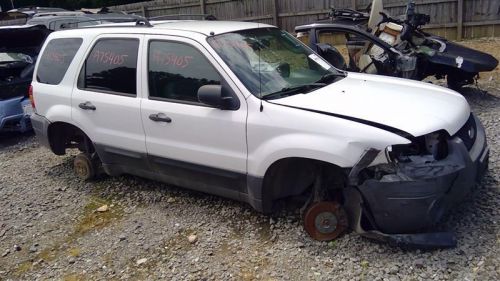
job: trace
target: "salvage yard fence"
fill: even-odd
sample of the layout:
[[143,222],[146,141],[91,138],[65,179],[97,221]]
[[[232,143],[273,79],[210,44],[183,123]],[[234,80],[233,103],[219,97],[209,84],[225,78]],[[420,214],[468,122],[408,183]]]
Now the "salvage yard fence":
[[[362,9],[367,7],[371,0],[155,0],[111,7],[111,8],[150,17],[175,14],[211,14],[221,20],[230,20],[251,21],[272,24],[292,32],[295,26],[312,22],[326,17],[331,7]],[[430,15],[431,21],[425,28],[431,32],[452,39],[487,37],[500,36],[500,0],[416,0],[417,12]],[[392,16],[404,14],[407,0],[383,0],[384,7]]]

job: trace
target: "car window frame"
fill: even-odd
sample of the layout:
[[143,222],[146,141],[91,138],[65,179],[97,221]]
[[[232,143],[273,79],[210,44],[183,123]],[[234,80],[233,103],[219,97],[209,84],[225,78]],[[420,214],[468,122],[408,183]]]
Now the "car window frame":
[[[220,78],[220,85],[225,86],[230,90],[232,97],[238,99],[238,103],[241,104],[240,98],[229,85],[224,76],[202,50],[193,44],[185,41],[180,41],[172,39],[148,38],[146,44],[145,57],[146,65],[145,71],[146,75],[144,83],[146,85],[147,93],[147,99],[150,100],[175,103],[182,104],[212,108],[218,108],[201,102],[196,102],[181,100],[159,97],[153,97],[150,95],[149,84],[149,60],[150,44],[153,42],[163,42],[180,44],[185,45],[191,47],[201,54],[205,58],[207,62],[214,70],[218,74]],[[239,110],[240,106],[238,106],[238,109],[234,109],[233,111]]]
[[[118,36],[109,36],[109,34],[105,34],[96,38],[89,46],[87,51],[84,55],[80,66],[79,67],[79,71],[77,75],[76,84],[76,89],[83,91],[115,95],[134,98],[140,98],[140,77],[138,74],[140,73],[141,53],[141,49],[142,41],[140,37],[136,36],[132,36],[128,37],[125,35],[121,34]],[[82,76],[83,70],[86,66],[87,60],[94,48],[100,41],[107,40],[120,40],[120,39],[137,41],[138,44],[137,49],[136,72],[135,74],[136,84],[135,94],[125,93],[123,92],[111,91],[81,87],[80,86],[81,80],[86,78],[84,73]],[[130,35],[136,35],[135,33]]]
[[370,47],[376,45],[381,48],[387,53],[391,56],[394,53],[392,49],[393,47],[388,44],[370,33],[366,33],[362,31],[350,28],[328,27],[317,27],[315,30],[316,43],[319,43],[320,33],[324,33],[328,32],[333,33],[335,32],[340,33],[347,33],[354,34],[361,37],[370,42]]

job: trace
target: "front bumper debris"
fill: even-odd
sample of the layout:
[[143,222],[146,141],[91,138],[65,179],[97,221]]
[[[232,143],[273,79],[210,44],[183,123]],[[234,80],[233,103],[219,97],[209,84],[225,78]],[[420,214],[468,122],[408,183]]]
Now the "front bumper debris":
[[[356,187],[360,197],[360,212],[350,211],[359,224],[353,228],[365,236],[400,245],[410,245],[427,248],[444,247],[452,247],[456,245],[456,240],[453,233],[424,233],[431,227],[437,224],[449,210],[453,208],[459,202],[464,200],[488,168],[489,149],[486,142],[485,130],[476,117],[477,135],[473,145],[469,151],[460,138],[454,137],[448,141],[449,154],[445,159],[430,162],[423,156],[415,159],[410,163],[398,163],[397,173],[385,175],[380,180],[368,179]],[[361,212],[374,230],[365,231],[361,225]]]

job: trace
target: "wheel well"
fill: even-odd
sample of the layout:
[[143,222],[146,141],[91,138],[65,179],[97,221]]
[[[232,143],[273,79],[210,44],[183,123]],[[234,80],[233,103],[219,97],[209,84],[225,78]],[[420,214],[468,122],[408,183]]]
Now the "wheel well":
[[341,167],[327,162],[305,158],[295,158],[289,158],[281,159],[273,163],[266,171],[263,182],[263,192],[262,197],[265,202],[264,205],[270,208],[275,200],[290,197],[301,195],[311,188],[320,172],[323,177],[323,184],[329,189],[335,189],[344,187],[346,180],[346,176]]
[[51,124],[48,128],[48,137],[50,146],[52,151],[57,155],[64,155],[67,148],[77,148],[81,151],[89,153],[93,153],[95,150],[92,143],[90,139],[82,130],[75,126],[71,124],[62,122],[56,122]]

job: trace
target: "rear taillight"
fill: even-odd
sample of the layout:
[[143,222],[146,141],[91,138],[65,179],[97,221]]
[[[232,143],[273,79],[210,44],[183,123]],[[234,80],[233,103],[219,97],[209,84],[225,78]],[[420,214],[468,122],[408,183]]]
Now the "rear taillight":
[[33,87],[31,84],[29,87],[28,93],[29,99],[31,103],[33,110],[35,110],[35,103],[33,95]]

